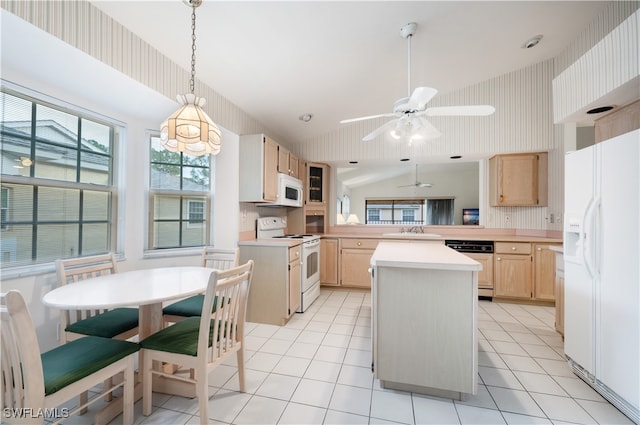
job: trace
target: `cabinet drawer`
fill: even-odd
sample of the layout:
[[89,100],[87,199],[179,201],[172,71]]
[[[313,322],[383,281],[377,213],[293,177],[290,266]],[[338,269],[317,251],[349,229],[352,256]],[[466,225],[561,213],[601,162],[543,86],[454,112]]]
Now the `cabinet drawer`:
[[341,239],[341,248],[352,249],[374,249],[377,247],[378,241],[377,239]]
[[294,246],[296,247],[289,248],[289,262],[296,261],[294,260],[300,259],[301,251],[301,247],[299,246]]
[[495,242],[495,252],[499,254],[531,254],[532,250],[531,249],[531,243],[507,242]]

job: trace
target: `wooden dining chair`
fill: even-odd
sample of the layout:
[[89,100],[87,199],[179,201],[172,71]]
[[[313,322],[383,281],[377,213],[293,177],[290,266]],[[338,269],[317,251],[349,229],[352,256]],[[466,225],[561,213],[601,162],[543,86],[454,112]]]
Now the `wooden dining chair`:
[[[152,375],[163,376],[169,380],[176,379],[192,384],[199,402],[200,418],[201,424],[208,424],[208,377],[211,371],[233,354],[237,355],[238,372],[240,391],[245,392],[244,349],[244,329],[247,301],[253,273],[253,259],[244,264],[227,270],[213,270],[208,283],[200,315],[184,319],[140,341],[143,389],[143,414],[147,416],[151,414],[152,402]],[[180,365],[186,368],[195,370],[193,375],[168,373],[162,368],[153,367],[154,361]],[[215,309],[214,315],[209,314]]]
[[[139,313],[137,308],[116,308],[114,309],[88,310],[62,310],[60,314],[61,328],[63,332],[63,343],[89,335],[120,339],[128,339],[138,334],[138,321]],[[75,283],[84,280],[117,272],[116,262],[113,253],[94,256],[61,260],[57,260],[56,265],[58,286]]]
[[[56,423],[65,418],[46,417],[47,411],[64,417],[85,410],[88,405],[122,387],[123,417],[123,424],[133,424],[134,382],[134,359],[139,349],[138,345],[131,342],[92,336],[78,339],[41,354],[32,318],[22,295],[18,290],[12,290],[4,294],[0,294],[1,336],[1,371],[2,391],[1,395],[3,412],[2,422],[28,423],[30,424],[52,420]],[[119,382],[109,387],[104,387],[100,393],[86,402],[69,411],[56,408],[73,398],[105,382]],[[123,379],[110,379],[119,374]]]
[[[202,310],[202,305],[204,298],[204,294],[198,294],[168,305],[163,310],[163,318],[166,326],[170,323],[174,323],[183,320],[188,317],[199,316]],[[201,266],[221,270],[225,270],[239,265],[239,249],[220,249],[212,247],[204,247],[201,259]]]

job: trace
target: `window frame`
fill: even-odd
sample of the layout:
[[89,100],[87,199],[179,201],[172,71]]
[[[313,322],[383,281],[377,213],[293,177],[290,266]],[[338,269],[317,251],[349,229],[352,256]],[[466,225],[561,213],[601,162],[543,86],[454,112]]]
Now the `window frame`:
[[[29,175],[2,174],[2,183],[30,186],[32,190],[42,187],[108,193],[110,198],[106,222],[109,228],[106,243],[108,247],[108,252],[114,253],[118,259],[123,257],[124,232],[124,190],[123,174],[124,158],[120,153],[127,126],[122,122],[76,105],[18,85],[2,80],[1,91],[5,94],[23,99],[31,103],[32,110],[37,108],[33,104],[39,105],[71,115],[79,121],[87,120],[109,127],[110,154],[102,156],[108,157],[108,184],[83,183],[79,181],[59,180],[34,176],[34,171],[30,170]],[[2,267],[2,275],[8,279],[49,273],[55,269],[55,260],[45,260],[39,263],[36,257],[33,263]],[[32,113],[32,133],[29,137],[29,145],[33,158],[38,142],[38,136],[33,129],[35,125]],[[82,152],[89,152],[79,145],[72,149],[78,152],[77,167],[81,165]],[[88,220],[78,220],[63,223],[83,225],[88,224]],[[82,240],[82,232],[78,230],[78,241]],[[79,258],[83,255],[77,255],[63,258]],[[8,224],[4,226],[3,231],[11,225],[11,219]],[[36,220],[33,226],[38,226],[41,222]],[[37,200],[33,199],[33,206],[37,205]],[[82,208],[84,204],[79,204],[77,208]],[[81,174],[79,167],[76,175]],[[12,200],[8,199],[9,207]],[[36,249],[32,244],[32,251]],[[91,253],[85,255],[95,255]]]
[[[151,153],[154,138],[159,139],[160,135],[159,131],[153,130],[147,130],[146,139],[148,146],[145,151],[147,168],[145,176],[145,185],[147,193],[146,200],[146,245],[144,249],[144,258],[171,256],[191,255],[196,252],[201,252],[202,247],[210,245],[213,238],[212,232],[213,226],[213,196],[215,161],[215,157],[208,155],[209,159],[209,173],[209,185],[207,191],[202,191],[167,189],[155,189],[151,187],[152,158]],[[200,245],[189,245],[165,247],[155,247],[154,243],[155,205],[154,201],[156,196],[176,196],[180,198],[180,204],[185,200],[187,210],[178,221],[181,229],[184,222],[186,229],[200,229],[204,226],[204,243]],[[196,201],[200,199],[188,199],[190,198],[203,198],[205,219],[203,223],[189,223],[188,206],[189,201]],[[181,159],[180,167],[193,167],[193,164],[187,164]],[[181,153],[182,157],[186,155]]]

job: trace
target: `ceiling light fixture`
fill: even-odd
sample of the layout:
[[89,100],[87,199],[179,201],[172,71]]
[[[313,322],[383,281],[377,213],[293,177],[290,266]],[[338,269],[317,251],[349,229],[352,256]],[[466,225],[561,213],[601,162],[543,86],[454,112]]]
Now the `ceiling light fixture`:
[[190,93],[176,96],[182,106],[161,124],[161,142],[163,147],[172,152],[183,152],[192,156],[200,156],[206,154],[216,155],[220,152],[221,144],[221,132],[217,126],[201,107],[206,104],[206,99],[195,96],[194,91],[195,82],[196,20],[195,10],[202,4],[202,0],[182,0],[186,5],[192,8],[191,18],[192,22],[192,48],[190,81],[189,85]]
[[586,112],[588,114],[596,114],[606,112],[611,110],[615,107],[610,105],[608,106],[604,106],[591,109]]
[[309,113],[304,114],[299,116],[299,120],[303,121],[304,122],[309,122],[313,118],[313,114]]
[[536,35],[525,42],[521,47],[527,49],[532,48],[539,44],[539,43],[543,37],[543,35]]

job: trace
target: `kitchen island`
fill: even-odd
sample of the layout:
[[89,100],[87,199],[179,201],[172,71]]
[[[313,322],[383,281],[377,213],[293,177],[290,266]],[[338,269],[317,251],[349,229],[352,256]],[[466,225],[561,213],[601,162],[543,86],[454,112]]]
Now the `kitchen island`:
[[478,300],[477,277],[481,267],[480,263],[444,245],[425,242],[380,241],[371,259],[372,273],[372,339],[373,371],[383,388],[391,388],[462,400],[464,394],[477,394],[478,357],[477,352],[477,318]]

